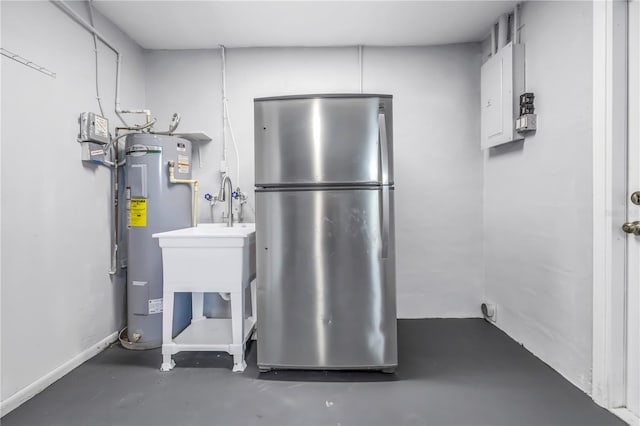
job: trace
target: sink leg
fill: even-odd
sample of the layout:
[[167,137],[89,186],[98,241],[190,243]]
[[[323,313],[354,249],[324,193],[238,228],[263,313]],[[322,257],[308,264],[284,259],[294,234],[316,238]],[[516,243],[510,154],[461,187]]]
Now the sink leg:
[[251,308],[252,310],[251,315],[255,323],[257,323],[257,283],[255,279],[249,284],[250,290],[251,304]]
[[172,358],[172,355],[164,355],[163,353],[163,362],[162,362],[160,370],[164,372],[166,372],[172,370],[175,366],[175,362]]
[[236,372],[242,372],[246,368],[246,364],[244,360],[244,353],[245,349],[244,340],[244,330],[245,304],[244,291],[230,293],[231,299],[232,334],[234,364],[233,371]]
[[256,341],[257,339],[257,283],[255,279],[249,284],[250,290],[252,311],[251,316],[253,324],[253,331],[251,335],[251,340]]
[[172,359],[173,352],[170,347],[172,344],[172,326],[173,316],[174,294],[173,292],[165,290],[163,297],[162,328],[162,353],[163,361],[161,367],[161,371],[169,371],[175,366],[175,362]]
[[246,369],[247,365],[244,359],[244,353],[240,355],[234,355],[234,365],[232,371],[235,372],[242,372]]
[[204,319],[203,304],[204,296],[204,292],[192,292],[192,323],[199,320]]

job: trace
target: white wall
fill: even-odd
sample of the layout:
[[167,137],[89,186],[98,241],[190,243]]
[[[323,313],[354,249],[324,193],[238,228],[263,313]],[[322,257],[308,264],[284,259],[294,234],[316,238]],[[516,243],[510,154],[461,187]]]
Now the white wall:
[[480,126],[478,114],[480,52],[477,43],[419,48],[383,48],[367,49],[365,57],[365,90],[394,94],[394,115],[396,199],[396,222],[398,298],[399,316],[404,317],[479,317],[483,286],[482,208],[482,153],[477,143]]
[[526,50],[526,89],[535,93],[535,103],[539,121],[536,134],[527,137],[524,143],[514,143],[492,149],[486,153],[484,168],[484,222],[486,273],[486,299],[498,304],[497,325],[535,354],[586,392],[590,392],[592,339],[592,91],[592,6],[589,2],[526,2],[522,9],[522,40]]
[[[123,323],[124,281],[121,277],[112,281],[107,274],[110,264],[110,171],[103,167],[85,166],[80,160],[80,147],[76,140],[78,129],[77,119],[81,111],[98,111],[95,95],[95,67],[92,36],[49,2],[4,2],[0,3],[2,11],[2,46],[57,73],[55,79],[2,56],[2,220],[1,399],[5,403],[10,397],[119,329]],[[96,13],[96,26],[122,50],[123,61],[121,101],[124,107],[144,107],[144,67],[142,50],[109,22]],[[106,114],[114,125],[115,54],[100,45],[100,86]],[[86,16],[85,3],[74,3],[73,7]]]
[[[482,225],[482,154],[477,143],[479,132],[478,106],[479,96],[480,48],[478,43],[437,47],[391,48],[364,48],[364,92],[394,94],[394,144],[395,156],[398,306],[400,317],[476,317],[483,294]],[[241,188],[249,194],[253,206],[254,163],[253,142],[253,97],[307,93],[356,92],[360,89],[357,48],[263,48],[259,49],[227,49],[227,93],[230,116],[241,157]],[[147,97],[149,107],[160,117],[167,117],[176,110],[184,114],[181,129],[206,129],[214,140],[201,148],[203,168],[194,170],[204,192],[215,193],[219,185],[218,163],[221,153],[221,79],[219,50],[194,51],[147,51]],[[233,183],[237,185],[234,149],[229,145],[229,166]],[[199,221],[211,221],[207,203],[200,201]],[[220,222],[221,209],[216,208],[215,220]],[[246,220],[252,220],[253,212],[249,211]]]
[[[216,195],[219,188],[219,163],[222,151],[221,139],[222,135],[221,70],[219,51],[205,50],[190,50],[186,51],[145,51],[147,105],[151,108],[153,116],[158,118],[157,129],[164,130],[168,127],[172,114],[176,112],[181,113],[181,121],[177,131],[203,131],[213,139],[211,142],[195,145],[194,150],[194,160],[196,176],[199,181],[199,221],[211,222],[211,209],[203,197],[207,192]],[[216,209],[217,214],[221,214],[221,210]]]

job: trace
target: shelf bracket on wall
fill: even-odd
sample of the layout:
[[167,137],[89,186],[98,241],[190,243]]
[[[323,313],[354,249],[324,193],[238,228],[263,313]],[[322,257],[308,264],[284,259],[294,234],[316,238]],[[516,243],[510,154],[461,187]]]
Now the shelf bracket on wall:
[[56,73],[29,60],[4,48],[0,48],[0,54],[22,64],[38,71],[46,75],[55,79],[56,77]]

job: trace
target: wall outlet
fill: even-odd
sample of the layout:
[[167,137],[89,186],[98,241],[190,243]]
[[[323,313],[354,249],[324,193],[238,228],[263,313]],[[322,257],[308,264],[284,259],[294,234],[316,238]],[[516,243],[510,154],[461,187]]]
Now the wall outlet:
[[481,310],[485,319],[491,322],[496,322],[497,318],[497,305],[490,303],[486,303],[486,302],[481,304]]

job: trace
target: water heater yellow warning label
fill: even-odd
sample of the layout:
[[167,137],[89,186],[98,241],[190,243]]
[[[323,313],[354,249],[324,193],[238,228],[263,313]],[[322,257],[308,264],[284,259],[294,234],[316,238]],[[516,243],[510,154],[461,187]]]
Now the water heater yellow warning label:
[[143,198],[132,198],[130,201],[130,227],[147,227],[147,200]]

